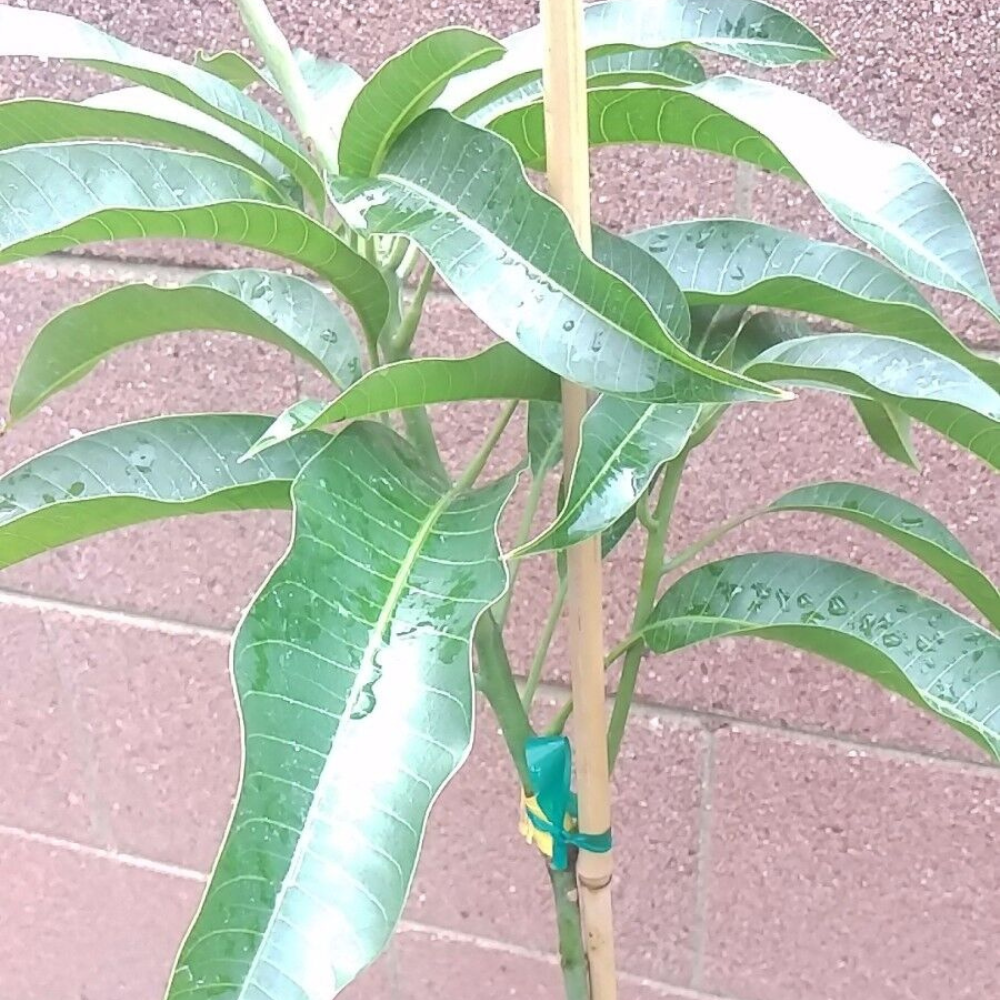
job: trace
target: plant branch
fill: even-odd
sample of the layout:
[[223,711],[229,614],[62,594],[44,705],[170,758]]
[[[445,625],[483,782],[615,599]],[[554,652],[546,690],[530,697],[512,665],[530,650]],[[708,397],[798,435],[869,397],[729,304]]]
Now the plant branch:
[[[679,486],[689,451],[685,450],[673,461],[667,465],[656,506],[652,516],[652,527],[648,534],[638,592],[630,632],[632,636],[639,631],[655,605],[659,584],[663,574],[664,549]],[[608,728],[608,750],[610,763],[613,767],[619,753],[633,698],[639,669],[645,649],[643,643],[630,644],[624,660]]]
[[[539,507],[545,483],[544,474],[533,478],[512,548],[515,552],[528,541],[535,515]],[[513,556],[508,559],[508,568],[510,576],[510,586],[507,592],[496,608],[496,617],[502,628],[505,623],[523,556]]]
[[277,84],[293,117],[307,142],[311,144],[324,168],[332,172],[337,171],[337,150],[333,133],[325,125],[316,103],[304,79],[287,40],[268,9],[265,0],[236,0],[244,24]]
[[566,601],[568,590],[568,581],[563,578],[552,602],[532,659],[521,697],[522,704],[526,711],[529,710],[540,682],[543,669],[552,640]]
[[566,1000],[590,1000],[586,956],[584,948],[576,876],[574,870],[558,871],[548,868],[556,913],[559,951]]
[[435,273],[434,267],[428,263],[418,282],[413,295],[400,321],[399,325],[391,337],[386,349],[391,361],[406,356],[411,346],[422,316],[427,296],[432,286]]
[[490,610],[479,619],[474,639],[479,669],[477,676],[477,685],[492,707],[523,788],[530,788],[525,749],[526,741],[534,734],[519,695],[500,629]]
[[684,565],[704,550],[719,540],[731,531],[741,526],[748,521],[757,516],[770,512],[771,508],[765,507],[752,509],[725,522],[708,532],[664,563],[661,570],[661,579]]

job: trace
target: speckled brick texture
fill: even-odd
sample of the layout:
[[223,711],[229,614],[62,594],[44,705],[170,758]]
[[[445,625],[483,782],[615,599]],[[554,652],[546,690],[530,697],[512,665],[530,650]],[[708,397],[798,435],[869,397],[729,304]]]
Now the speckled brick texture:
[[[640,703],[616,779],[617,907],[622,1000],[973,1000],[1000,995],[1000,781],[976,748],[898,698],[814,657],[751,640],[728,640],[647,662],[639,684]],[[227,634],[288,540],[289,518],[274,512],[192,518],[113,533],[0,572],[0,721],[0,1000],[157,1000],[225,827],[239,773],[238,726],[228,673]],[[345,995],[351,1000],[558,998],[549,886],[539,860],[516,836],[516,782],[490,717],[481,709],[473,756],[437,805],[403,924],[390,951]],[[775,74],[830,102],[868,134],[905,143],[925,158],[957,194],[981,240],[987,267],[1000,281],[1000,211],[995,193],[1000,136],[1000,7],[991,0],[924,0],[920,3],[788,0],[836,49],[840,61]],[[922,471],[907,471],[873,453],[847,404],[809,395],[790,405],[734,409],[711,447],[696,452],[677,510],[673,545],[688,544],[713,524],[806,481],[853,477],[920,501],[952,527],[987,571],[1000,574],[997,483],[980,464],[928,433],[919,434]],[[279,352],[223,334],[162,337],[117,355],[0,441],[0,471],[74,433],[166,411],[277,409],[319,386]],[[759,218],[825,237],[845,238],[804,191],[686,151],[621,149],[594,156],[594,214],[617,231],[686,216],[731,214],[737,201]],[[198,268],[251,260],[212,245],[135,244],[4,269],[0,274],[0,393],[6,398],[16,361],[44,319],[77,300],[127,280],[181,281]],[[420,33],[456,20],[501,35],[533,20],[536,1],[279,0],[271,6],[296,43],[368,70]],[[36,0],[32,5],[77,15],[137,44],[190,59],[197,49],[248,48],[229,0]],[[955,597],[915,562],[851,526],[797,514],[753,522],[712,552],[780,547],[857,561],[949,601]],[[36,92],[78,97],[108,86],[98,75],[62,64],[0,64],[0,99]],[[490,337],[447,293],[430,298],[421,353],[456,356],[481,348]],[[509,644],[518,670],[527,662],[555,581],[543,560],[526,561]],[[447,462],[455,467],[475,449],[494,406],[443,406],[433,413]],[[610,562],[605,606],[610,636],[626,632],[638,549],[630,536]],[[1000,336],[973,307],[944,294],[935,298],[956,330],[979,347],[1000,349]],[[547,715],[565,698],[565,637],[558,633],[543,703]],[[513,434],[499,460],[514,456]]]

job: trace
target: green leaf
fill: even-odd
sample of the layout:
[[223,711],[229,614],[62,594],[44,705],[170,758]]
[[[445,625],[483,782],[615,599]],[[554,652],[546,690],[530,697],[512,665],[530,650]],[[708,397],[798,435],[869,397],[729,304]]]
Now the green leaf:
[[492,37],[464,28],[446,28],[423,37],[385,62],[358,93],[345,119],[341,135],[338,158],[341,172],[363,176],[374,174],[381,165],[389,147],[402,131],[432,104],[452,78],[495,61],[505,52],[504,47]]
[[[260,175],[271,184],[280,181],[280,170],[277,174],[265,167],[277,162],[242,136],[204,115],[146,88],[131,88],[82,103],[32,98],[0,103],[0,151],[20,146],[69,140],[108,138],[168,145],[203,153],[235,164]],[[171,120],[164,118],[165,104],[188,114]],[[134,107],[125,107],[134,100]]]
[[376,179],[330,178],[331,193],[347,223],[364,234],[405,235],[421,248],[454,291],[492,330],[549,370],[593,389],[662,402],[779,398],[755,382],[697,359],[667,334],[640,295],[583,253],[562,210],[530,186],[510,145],[439,110],[429,111],[406,130],[390,151]]
[[377,336],[389,313],[390,292],[380,271],[324,226],[289,206],[274,204],[281,195],[258,176],[233,165],[201,155],[126,143],[79,143],[26,146],[0,154],[0,264],[108,239],[169,238],[197,239],[241,245],[275,254],[309,267],[332,284],[354,308],[369,335]]
[[562,458],[563,427],[561,406],[557,403],[531,399],[528,406],[527,427],[527,444],[530,470],[533,478],[539,478],[558,465]]
[[756,223],[730,219],[717,219],[660,226],[630,235],[629,239],[646,249],[668,270],[692,304],[734,303],[794,310],[835,319],[870,332],[885,333],[920,344],[961,363],[995,388],[1000,387],[1000,364],[972,352],[948,331],[924,296],[894,269],[863,252]]
[[[684,85],[701,82],[705,79],[705,72],[700,62],[686,50],[678,47],[655,49],[634,47],[588,56],[585,66],[588,87],[595,87],[645,84]],[[508,80],[494,98],[485,103],[480,99],[472,100],[467,113],[465,106],[453,109],[455,116],[484,127],[506,108],[517,106],[541,97],[543,92],[541,73],[535,71],[525,74],[523,83],[517,85],[515,80]]]
[[361,362],[356,338],[340,310],[313,284],[300,278],[258,268],[207,273],[178,288],[161,288],[144,283],[118,287],[61,312],[41,329],[23,362],[12,389],[10,409],[13,420],[21,419],[52,395],[78,381],[115,350],[164,333],[197,330],[216,330],[240,333],[272,343],[303,358],[338,386],[345,387],[361,376]]
[[[625,48],[661,49],[688,43],[761,66],[785,65],[829,58],[830,52],[822,42],[800,22],[772,6],[752,0],[613,0],[584,7],[584,44],[590,58],[614,54]],[[445,93],[441,105],[465,115],[525,84],[540,79],[545,43],[540,25],[505,38],[508,54],[499,63],[454,82]]]
[[860,397],[853,397],[851,401],[869,436],[879,449],[889,457],[911,468],[920,469],[920,464],[912,438],[910,418],[897,405],[879,403]]
[[497,344],[481,353],[462,359],[409,359],[385,365],[370,371],[332,402],[307,399],[298,401],[277,418],[247,454],[253,455],[312,428],[341,421],[373,416],[397,410],[440,403],[490,399],[559,400],[560,386],[558,378],[507,344]]
[[199,49],[193,61],[196,68],[211,73],[242,91],[253,85],[266,82],[263,74],[257,67],[238,52],[227,50],[212,54]]
[[0,5],[0,55],[69,60],[159,91],[215,118],[256,142],[283,164],[316,204],[326,204],[322,179],[293,136],[269,112],[239,89],[217,76],[191,65],[132,46],[72,17],[51,12]]
[[973,452],[995,468],[1000,467],[1000,394],[959,364],[915,344],[888,337],[849,333],[812,336],[776,345],[757,357],[746,369],[760,378],[795,386],[829,389],[897,406],[903,412]]
[[699,567],[672,585],[660,600],[642,632],[653,652],[665,653],[709,639],[737,635],[759,636],[814,652],[865,675],[944,718],[956,728],[1000,757],[1000,639],[955,612],[910,590],[853,567],[819,558],[783,553],[760,553],[739,556]]
[[1000,626],[1000,592],[980,570],[974,566],[968,552],[944,524],[917,505],[868,486],[842,482],[826,482],[796,489],[782,496],[769,505],[771,511],[791,510],[820,512],[859,524],[888,538],[920,559],[942,576],[979,609],[991,624]]
[[513,486],[512,477],[476,491],[448,490],[423,470],[418,454],[381,424],[359,423],[347,428],[305,468],[292,489],[297,521],[292,546],[249,610],[235,638],[233,661],[245,742],[244,778],[230,830],[197,918],[182,948],[167,1000],[283,996],[304,1000],[327,1000],[349,984],[387,943],[407,897],[429,810],[440,791],[468,755],[473,727],[472,633],[479,616],[504,593],[508,581],[496,538],[496,522]]
[[[904,148],[866,138],[823,102],[773,84],[724,74],[686,89],[661,87],[597,89],[588,94],[591,143],[656,142],[678,144],[734,157],[805,182],[845,228],[878,250],[905,273],[922,282],[966,295],[1000,319],[1000,306],[990,286],[976,241],[956,200],[924,162]],[[503,113],[490,127],[512,141],[527,166],[544,167],[544,121],[540,102]]]
[[526,554],[562,549],[608,529],[633,507],[664,463],[677,456],[687,442],[696,424],[701,408],[696,405],[650,405],[610,396],[602,396],[585,416],[581,430],[581,448],[574,466],[566,500],[553,524],[522,550]]
[[160,518],[245,509],[288,509],[291,483],[306,462],[329,442],[331,437],[318,431],[269,452],[267,456],[240,465],[237,460],[266,427],[270,418],[261,415],[209,414],[165,417],[120,425],[82,436],[36,456],[0,476],[0,569],[38,554],[99,533]]

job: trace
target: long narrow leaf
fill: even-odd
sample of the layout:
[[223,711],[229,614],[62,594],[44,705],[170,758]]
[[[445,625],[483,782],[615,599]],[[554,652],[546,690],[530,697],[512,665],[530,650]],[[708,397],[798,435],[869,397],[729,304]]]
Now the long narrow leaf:
[[369,335],[377,337],[389,313],[390,295],[382,272],[321,224],[283,203],[279,193],[265,181],[243,169],[200,154],[168,150],[135,144],[77,142],[29,146],[0,152],[0,264],[108,239],[181,238],[233,243],[280,255],[312,269],[330,282],[354,308]]
[[878,402],[861,397],[852,397],[852,404],[867,433],[875,445],[886,455],[896,461],[915,469],[919,469],[920,464],[912,438],[912,423],[910,417],[896,405]]
[[560,400],[560,387],[558,378],[507,344],[497,344],[481,353],[462,359],[411,359],[385,365],[369,372],[331,403],[306,398],[294,404],[276,419],[248,453],[253,455],[310,429],[342,421],[378,415],[396,410],[439,403],[489,399]]
[[931,427],[977,455],[993,467],[1000,467],[1000,394],[956,362],[907,341],[864,334],[831,334],[806,337],[776,345],[761,354],[745,369],[761,378],[795,386],[824,388],[895,405],[912,418]]
[[[221,137],[227,127],[185,105],[143,88],[130,88],[83,103],[31,98],[0,103],[0,151],[26,145],[84,139],[115,139],[160,144],[203,153],[232,163],[259,174],[273,185],[281,179],[264,166],[266,154],[232,129],[226,139]],[[162,117],[164,103],[188,113],[188,121],[172,120]],[[197,127],[193,122],[208,123],[209,128]],[[156,98],[163,102],[157,106]]]
[[367,176],[378,170],[390,145],[403,130],[434,102],[450,79],[495,61],[505,52],[504,47],[492,37],[464,28],[447,28],[424,36],[383,64],[357,94],[344,121],[338,155],[340,169],[342,173]]
[[242,787],[229,832],[198,915],[179,956],[167,1000],[247,999],[267,996],[328,1000],[349,984],[386,944],[408,893],[429,810],[438,794],[469,753],[473,725],[472,634],[479,617],[508,585],[496,538],[496,521],[514,483],[510,478],[475,492],[448,491],[422,470],[418,454],[381,424],[361,423],[350,426],[306,466],[293,488],[295,535],[289,551],[249,609],[234,640],[233,665],[243,721],[245,752]]
[[961,363],[995,388],[1000,387],[1000,364],[972,352],[948,330],[926,299],[897,270],[860,251],[761,224],[731,218],[669,224],[630,234],[628,238],[648,251],[668,270],[692,304],[734,303],[800,311],[841,321],[866,331],[885,333],[920,344]]
[[[923,161],[903,147],[866,138],[823,102],[773,84],[724,74],[691,87],[601,88],[588,94],[591,143],[671,143],[730,156],[805,182],[845,228],[876,248],[905,273],[922,282],[965,295],[1000,319],[1000,308],[967,221],[955,199]],[[544,125],[541,103],[536,102],[502,114],[490,127],[513,142],[525,163],[532,167],[544,166]]]
[[0,476],[0,569],[51,549],[106,531],[161,518],[244,509],[288,509],[292,482],[307,461],[330,441],[330,436],[317,431],[270,451],[268,455],[240,465],[239,458],[267,426],[270,418],[262,415],[208,414],[157,418],[113,427],[79,437],[39,455]]
[[113,351],[163,333],[193,330],[216,330],[240,333],[270,342],[303,358],[338,386],[345,387],[361,376],[361,362],[356,338],[342,313],[315,285],[298,277],[257,269],[210,272],[178,288],[162,288],[147,284],[124,285],[63,311],[47,323],[38,334],[20,368],[11,393],[10,417],[20,420],[55,393],[77,382]]
[[52,12],[0,5],[0,55],[71,60],[160,91],[218,119],[257,143],[282,162],[315,203],[325,204],[325,195],[321,178],[292,135],[264,108],[237,88],[210,72],[130,45],[72,17]]
[[840,482],[827,482],[802,487],[785,494],[769,505],[770,511],[793,510],[819,512],[859,524],[886,537],[915,555],[941,575],[978,608],[992,625],[1000,627],[1000,592],[974,564],[964,547],[945,525],[922,508],[895,496],[865,485]]
[[722,636],[752,635],[792,645],[821,655],[869,677],[940,716],[1000,758],[1000,639],[963,617],[924,596],[862,570],[836,562],[791,553],[746,554],[699,567],[670,587],[660,600],[642,633],[653,651],[663,653]]
[[376,179],[332,178],[329,184],[338,208],[349,224],[364,234],[403,235],[417,243],[460,298],[495,332],[549,370],[594,389],[661,402],[781,398],[755,382],[695,358],[664,330],[644,300],[622,281],[583,254],[560,207],[530,187],[512,148],[500,138],[457,120],[445,111],[431,110],[406,130],[390,151]]
[[[768,4],[747,0],[608,0],[584,7],[584,47],[591,58],[609,55],[629,47],[655,49],[690,44],[764,67],[827,59],[831,52],[811,31],[793,17]],[[539,80],[543,63],[544,41],[541,27],[533,27],[504,39],[509,54],[497,64],[455,81],[444,94],[441,105],[464,116],[524,85]]]
[[688,441],[701,410],[697,405],[650,405],[604,395],[594,405],[585,417],[581,430],[581,445],[565,501],[552,525],[522,551],[526,554],[561,549],[608,529],[634,505],[663,464],[676,456]]

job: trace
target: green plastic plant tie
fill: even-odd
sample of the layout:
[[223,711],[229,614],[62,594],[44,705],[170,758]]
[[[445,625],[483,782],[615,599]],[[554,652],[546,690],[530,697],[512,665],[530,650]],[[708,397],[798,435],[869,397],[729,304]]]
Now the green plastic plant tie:
[[572,769],[572,754],[569,740],[564,735],[531,737],[526,743],[525,751],[531,794],[525,797],[524,813],[528,826],[523,832],[550,860],[550,868],[559,871],[566,870],[569,863],[569,851],[571,847],[604,854],[612,849],[612,835],[610,830],[600,834],[584,834],[577,829],[577,798],[571,789]]

